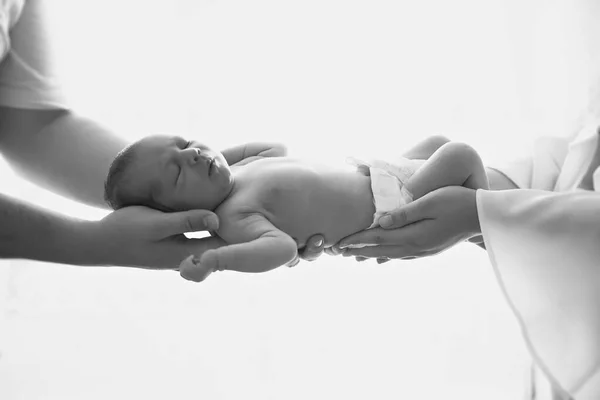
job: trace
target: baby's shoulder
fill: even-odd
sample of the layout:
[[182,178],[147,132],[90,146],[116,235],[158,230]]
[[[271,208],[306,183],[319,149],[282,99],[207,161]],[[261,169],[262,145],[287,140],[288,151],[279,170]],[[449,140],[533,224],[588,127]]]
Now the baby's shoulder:
[[244,242],[250,240],[247,236],[246,227],[248,223],[248,216],[263,217],[256,200],[252,198],[251,194],[246,191],[236,193],[231,196],[216,209],[215,212],[219,218],[219,228],[217,233],[222,239],[231,244]]

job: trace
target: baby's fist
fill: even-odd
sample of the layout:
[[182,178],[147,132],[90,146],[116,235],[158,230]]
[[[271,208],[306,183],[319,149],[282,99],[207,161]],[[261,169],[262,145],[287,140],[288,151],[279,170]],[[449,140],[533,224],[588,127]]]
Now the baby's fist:
[[213,250],[209,250],[203,254],[201,258],[191,255],[182,261],[179,267],[180,274],[184,279],[196,282],[201,282],[207,278],[210,274],[216,270],[218,263],[217,253]]

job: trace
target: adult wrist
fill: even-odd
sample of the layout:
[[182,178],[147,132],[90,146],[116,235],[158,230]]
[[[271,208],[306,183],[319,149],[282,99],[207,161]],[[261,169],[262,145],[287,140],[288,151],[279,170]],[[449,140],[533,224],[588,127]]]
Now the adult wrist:
[[81,260],[80,265],[99,266],[107,267],[108,266],[128,266],[128,264],[118,259],[122,256],[123,248],[122,244],[114,240],[114,237],[108,237],[103,228],[102,221],[84,221],[79,224],[78,231],[83,251],[81,255]]
[[54,263],[77,265],[108,265],[103,258],[104,254],[98,250],[102,243],[96,236],[98,222],[90,221],[76,218],[43,208],[16,198],[0,194],[0,207],[4,212],[0,214],[0,258],[25,259]]
[[67,228],[68,232],[64,236],[64,243],[56,243],[55,246],[63,246],[65,249],[66,258],[63,262],[68,264],[84,266],[105,266],[110,265],[107,259],[111,252],[104,245],[106,242],[101,239],[99,233],[99,224],[97,221],[81,220],[72,220]]

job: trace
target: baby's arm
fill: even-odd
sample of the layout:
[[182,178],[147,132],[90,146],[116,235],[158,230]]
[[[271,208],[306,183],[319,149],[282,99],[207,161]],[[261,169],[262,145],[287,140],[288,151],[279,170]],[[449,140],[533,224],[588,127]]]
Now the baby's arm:
[[445,186],[463,186],[474,189],[488,189],[489,187],[486,171],[481,159],[476,151],[471,147],[463,143],[454,142],[450,142],[440,146],[406,183],[406,187],[412,194],[414,199],[421,197],[427,193]]
[[229,221],[227,231],[223,238],[230,243],[229,234],[233,234],[236,244],[227,245],[215,250],[208,250],[203,254],[198,263],[188,262],[185,267],[182,263],[181,268],[188,268],[182,272],[189,280],[202,281],[211,273],[217,270],[228,270],[252,273],[265,272],[281,266],[293,260],[297,254],[297,244],[290,236],[278,229],[263,216],[258,214],[251,214],[233,222]]
[[287,155],[287,148],[282,144],[258,142],[253,143],[249,143],[223,150],[222,153],[224,157],[230,166],[241,166],[262,158],[271,157],[282,157]]

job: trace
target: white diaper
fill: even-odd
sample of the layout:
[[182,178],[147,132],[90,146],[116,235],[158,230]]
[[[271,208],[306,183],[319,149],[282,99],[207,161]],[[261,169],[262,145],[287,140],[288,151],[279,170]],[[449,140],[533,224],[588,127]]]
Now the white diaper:
[[390,212],[408,203],[412,202],[413,198],[411,193],[405,188],[405,182],[412,176],[422,163],[422,161],[412,160],[401,157],[394,164],[381,160],[370,160],[368,162],[354,158],[348,158],[346,162],[359,168],[364,167],[369,168],[371,180],[371,186],[375,208],[375,212],[373,218],[373,222],[368,229],[379,226],[379,220],[383,214]]

